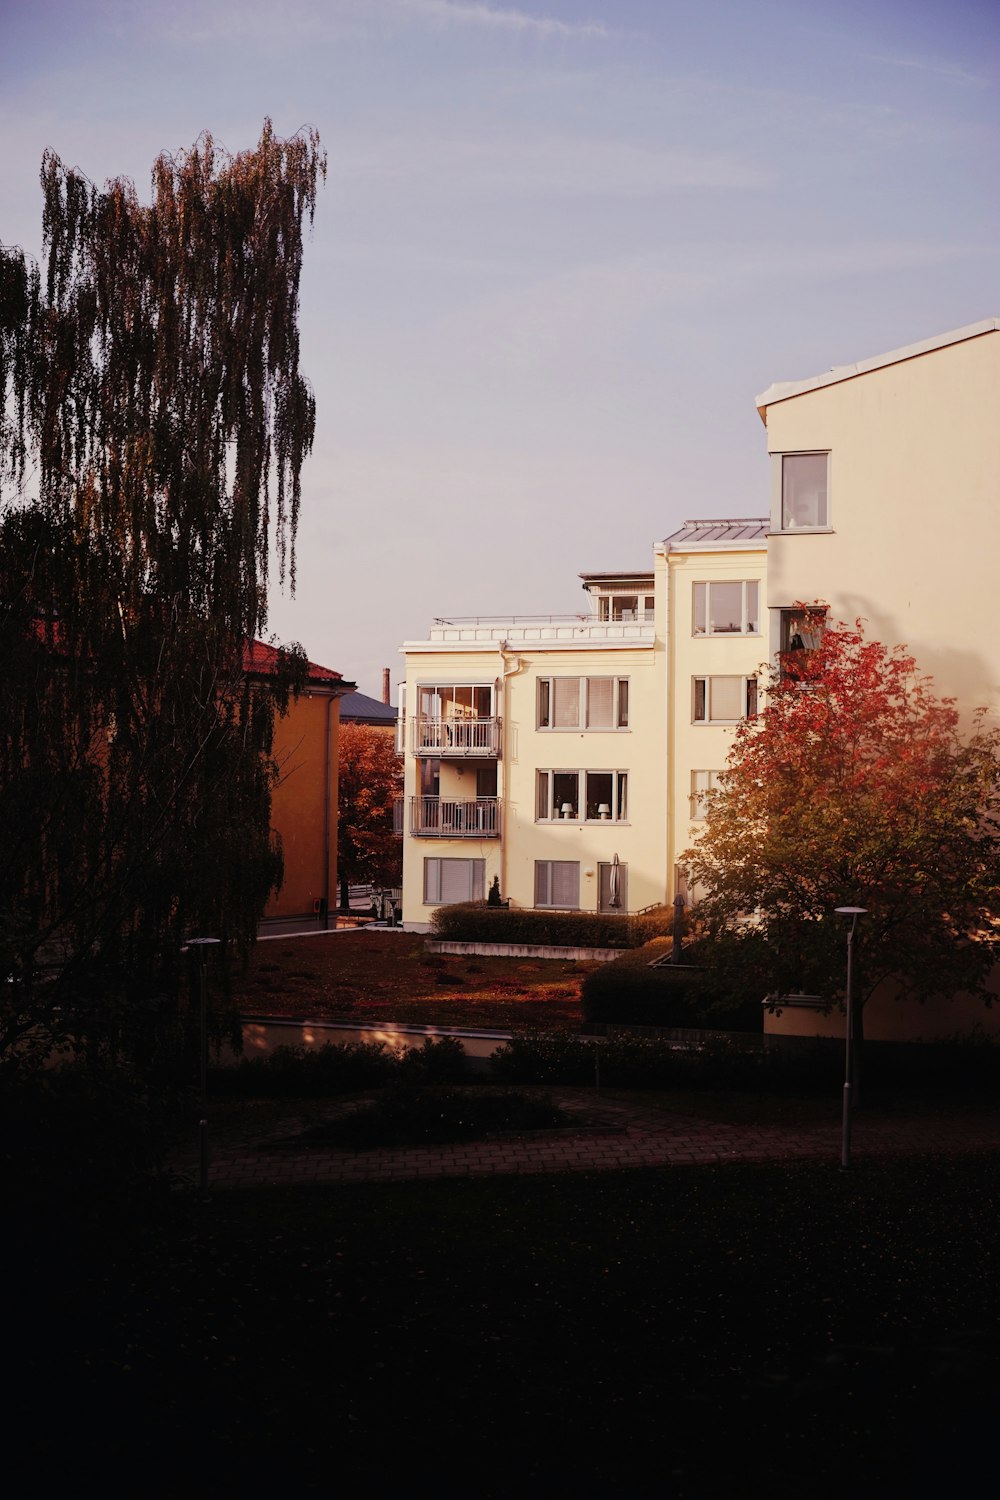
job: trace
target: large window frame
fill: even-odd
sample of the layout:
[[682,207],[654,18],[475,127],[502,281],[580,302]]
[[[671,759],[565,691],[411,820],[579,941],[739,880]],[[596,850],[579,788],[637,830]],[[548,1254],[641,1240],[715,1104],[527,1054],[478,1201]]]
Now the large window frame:
[[[427,856],[423,862],[423,905],[437,906],[485,899],[485,859]],[[447,899],[441,899],[447,878],[449,892],[455,892],[462,873],[456,869],[442,870],[443,866],[468,866],[468,894],[455,895],[449,893]]]
[[536,822],[609,823],[628,823],[628,771],[599,768],[540,769],[536,769]]
[[692,769],[691,774],[690,809],[690,821],[703,821],[708,813],[704,800],[707,794],[720,789],[720,778],[725,774],[723,770],[709,769]]
[[620,732],[629,730],[629,681],[628,677],[596,676],[582,677],[554,675],[538,677],[536,689],[536,728],[546,732]]
[[[694,582],[692,590],[692,635],[698,638],[741,635],[761,635],[760,584],[757,579],[721,579]],[[722,602],[726,597],[720,591],[737,588],[740,592],[737,610]],[[739,623],[734,625],[732,620],[723,625],[717,622],[726,610],[739,613]]]
[[[692,677],[692,724],[732,725],[755,715],[758,707],[758,682],[756,676],[729,674],[706,674]],[[730,690],[722,685],[738,683],[736,703],[725,702]],[[721,710],[738,705],[739,711],[735,716]]]
[[830,450],[803,450],[778,454],[779,464],[778,522],[781,533],[830,530]]
[[[549,909],[580,910],[580,861],[536,860],[534,866],[535,877],[534,890],[534,904],[536,908]],[[571,899],[563,899],[569,896],[571,888],[575,888]]]

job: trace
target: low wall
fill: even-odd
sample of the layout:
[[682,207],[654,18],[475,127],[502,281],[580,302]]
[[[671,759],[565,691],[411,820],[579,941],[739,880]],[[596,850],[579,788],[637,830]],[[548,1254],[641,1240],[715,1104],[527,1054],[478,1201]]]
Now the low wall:
[[628,950],[616,948],[564,947],[518,943],[472,942],[432,939],[426,939],[425,950],[430,953],[492,957],[553,959],[567,961],[612,962]]

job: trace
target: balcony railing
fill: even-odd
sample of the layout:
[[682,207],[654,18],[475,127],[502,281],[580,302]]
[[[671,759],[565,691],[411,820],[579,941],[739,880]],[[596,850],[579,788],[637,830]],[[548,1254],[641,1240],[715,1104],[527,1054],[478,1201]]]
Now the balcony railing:
[[501,833],[500,799],[496,797],[481,797],[466,802],[434,797],[411,797],[410,802],[410,831],[412,835],[448,838],[497,838]]
[[422,718],[411,721],[412,748],[415,754],[447,758],[452,757],[460,758],[473,757],[495,758],[500,754],[501,734],[501,721],[496,718]]

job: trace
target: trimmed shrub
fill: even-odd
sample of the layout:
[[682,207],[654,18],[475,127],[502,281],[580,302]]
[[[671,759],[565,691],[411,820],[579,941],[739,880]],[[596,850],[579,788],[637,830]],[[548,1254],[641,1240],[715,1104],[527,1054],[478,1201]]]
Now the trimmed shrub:
[[[660,937],[585,976],[582,987],[582,1011],[586,1021],[730,1030],[760,1033],[763,1028],[760,1000],[736,999],[709,969],[663,966],[651,967],[653,961],[672,953],[671,939]],[[685,960],[695,965],[706,958],[706,943],[695,943],[685,950]]]
[[730,1089],[746,1091],[812,1090],[818,1088],[836,1093],[842,1064],[839,1052],[816,1044],[788,1051],[767,1048],[737,1039],[709,1038],[697,1047],[681,1046],[662,1038],[620,1035],[588,1043],[574,1037],[518,1036],[491,1056],[492,1077],[502,1083],[592,1086],[599,1080],[602,1087],[672,1089]]
[[242,1059],[237,1066],[213,1069],[209,1092],[214,1096],[248,1097],[322,1097],[383,1085],[391,1080],[399,1066],[398,1058],[382,1043],[358,1043],[327,1044],[316,1050],[299,1047],[279,1047],[267,1056]]
[[437,908],[430,919],[434,937],[454,941],[530,944],[572,947],[617,948],[634,948],[672,930],[673,911],[665,906],[649,913],[617,916],[594,912],[544,911],[525,909],[498,909],[483,902],[451,904]]

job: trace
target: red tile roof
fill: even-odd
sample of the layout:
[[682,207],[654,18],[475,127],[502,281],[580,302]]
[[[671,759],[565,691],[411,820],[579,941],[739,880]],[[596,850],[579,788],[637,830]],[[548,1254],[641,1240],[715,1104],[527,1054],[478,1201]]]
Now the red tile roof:
[[[244,663],[246,671],[263,675],[273,671],[278,655],[278,649],[260,641],[255,641],[245,650]],[[342,674],[334,670],[310,661],[307,668],[307,678],[310,683],[319,684],[338,684],[344,682]],[[350,689],[354,684],[344,683]]]

